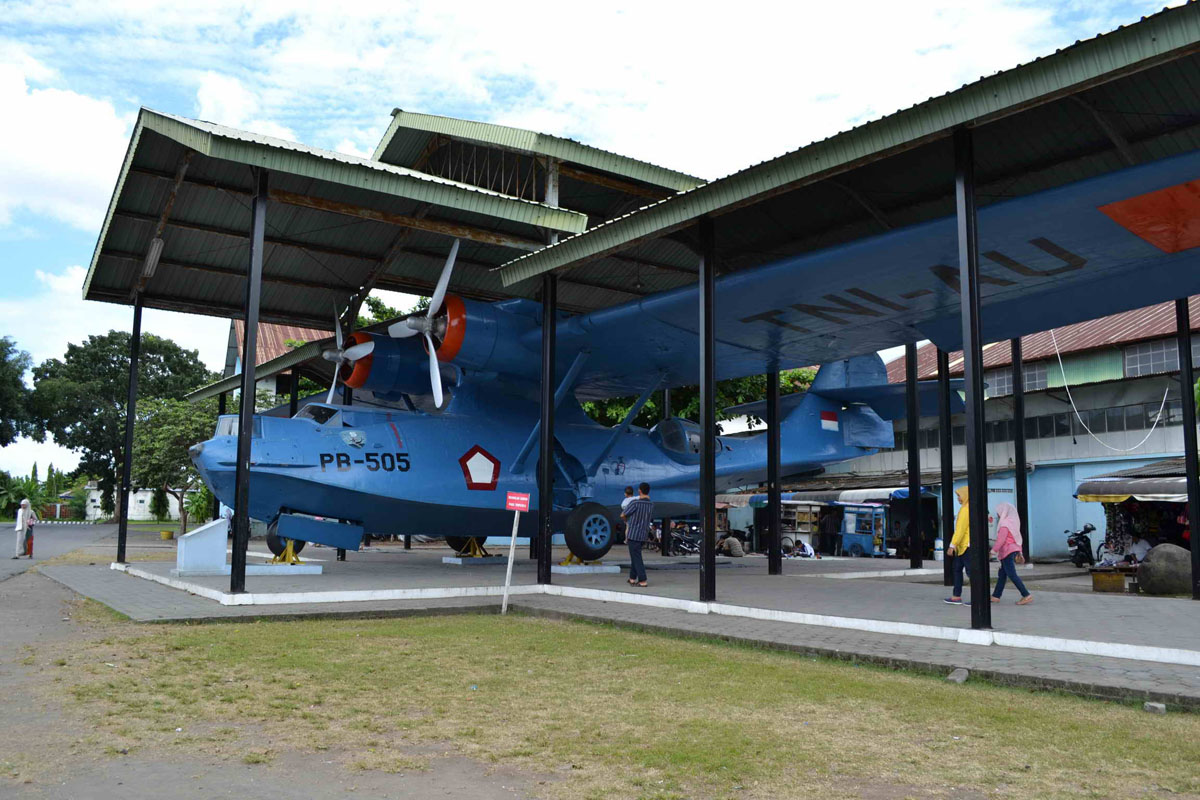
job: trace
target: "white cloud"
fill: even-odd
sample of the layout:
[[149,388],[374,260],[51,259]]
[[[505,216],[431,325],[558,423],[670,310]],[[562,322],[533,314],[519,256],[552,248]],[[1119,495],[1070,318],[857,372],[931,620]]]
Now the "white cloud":
[[[29,352],[35,363],[64,355],[68,343],[80,343],[92,334],[102,334],[114,329],[129,331],[132,325],[132,307],[82,300],[81,289],[87,271],[81,266],[69,266],[58,272],[35,271],[37,286],[32,296],[0,298],[0,319],[21,348]],[[229,320],[148,309],[143,313],[143,331],[171,339],[183,347],[198,350],[201,360],[212,370],[223,369]]]
[[[201,114],[266,132],[295,131],[309,144],[365,152],[371,144],[357,134],[384,121],[391,107],[479,118],[580,138],[586,142],[711,178],[1005,69],[1157,9],[1160,2],[1097,0],[1034,4],[1020,0],[981,0],[968,4],[934,0],[861,0],[855,4],[765,3],[693,5],[685,15],[669,3],[585,6],[538,0],[513,5],[497,3],[364,2],[348,6],[321,2],[209,2],[201,8],[162,0],[104,3],[31,1],[6,7],[12,29],[28,29],[48,53],[56,47],[117,86],[134,76],[142,91],[195,86]],[[74,20],[68,35],[52,26],[60,19]]]
[[249,90],[235,77],[210,71],[202,75],[197,92],[197,115],[200,119],[294,142],[299,138],[291,129],[271,120],[258,116],[263,103],[256,93]]
[[[35,365],[49,358],[62,358],[69,343],[81,343],[91,334],[103,334],[113,329],[129,331],[132,325],[131,307],[83,300],[80,291],[87,270],[80,266],[71,266],[56,272],[36,270],[37,289],[29,296],[0,298],[0,318],[3,322],[3,335],[12,336],[19,348],[29,352]],[[223,368],[229,321],[221,319],[148,309],[143,313],[143,331],[171,339],[184,348],[199,350],[200,359],[211,370],[218,371]],[[0,448],[0,468],[15,474],[26,474],[35,459],[42,468],[51,461],[60,469],[74,469],[80,457],[50,441],[40,444],[24,438],[4,448]]]
[[0,126],[0,229],[10,224],[14,210],[21,208],[91,231],[98,229],[127,145],[131,117],[119,114],[111,103],[66,90],[31,86],[29,82],[53,79],[55,72],[10,46],[0,49],[0,107],[5,109],[4,124]]

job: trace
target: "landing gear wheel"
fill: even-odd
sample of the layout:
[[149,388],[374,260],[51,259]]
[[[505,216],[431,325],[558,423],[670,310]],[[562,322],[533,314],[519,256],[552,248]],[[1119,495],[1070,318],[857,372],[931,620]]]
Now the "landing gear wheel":
[[470,549],[471,543],[473,539],[479,546],[482,546],[482,540],[478,537],[450,536],[446,536],[445,540],[448,546],[452,548],[457,553],[462,553]]
[[[288,540],[278,535],[278,521],[268,524],[267,531],[266,541],[268,548],[273,555],[278,557],[284,553]],[[302,540],[293,540],[293,545],[292,552],[297,555],[302,551],[307,542]]]
[[564,532],[566,543],[573,554],[583,561],[593,561],[602,558],[610,549],[616,541],[617,527],[615,516],[605,507],[595,502],[587,502],[573,509],[568,516]]

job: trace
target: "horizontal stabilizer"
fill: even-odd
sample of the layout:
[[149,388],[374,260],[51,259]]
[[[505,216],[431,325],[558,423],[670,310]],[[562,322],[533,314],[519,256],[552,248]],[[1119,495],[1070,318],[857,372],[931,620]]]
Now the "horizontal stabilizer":
[[[890,420],[903,418],[906,414],[906,384],[900,383],[825,389],[814,393],[847,405],[861,403],[870,406],[880,417]],[[923,381],[918,383],[919,416],[936,416],[938,412],[938,381]],[[951,380],[951,413],[963,412],[965,406],[960,393],[963,389],[964,380]]]

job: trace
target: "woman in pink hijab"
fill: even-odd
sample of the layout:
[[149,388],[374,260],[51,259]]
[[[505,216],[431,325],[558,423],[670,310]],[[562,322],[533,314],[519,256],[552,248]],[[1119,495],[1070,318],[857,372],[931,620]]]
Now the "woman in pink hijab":
[[1023,544],[1020,521],[1016,508],[1009,503],[1001,503],[996,506],[997,520],[997,534],[993,549],[1000,563],[999,573],[995,589],[990,602],[999,603],[1007,580],[1011,580],[1021,594],[1021,599],[1017,601],[1017,605],[1026,605],[1033,601],[1032,595],[1026,588],[1016,571],[1016,562],[1023,562],[1022,550]]

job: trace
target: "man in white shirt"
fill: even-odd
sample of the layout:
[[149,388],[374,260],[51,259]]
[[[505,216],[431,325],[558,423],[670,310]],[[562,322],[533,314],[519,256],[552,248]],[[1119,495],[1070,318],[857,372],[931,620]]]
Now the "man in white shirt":
[[1142,562],[1152,547],[1145,539],[1141,538],[1135,533],[1133,537],[1132,543],[1127,552],[1125,560],[1134,564],[1138,564]]

